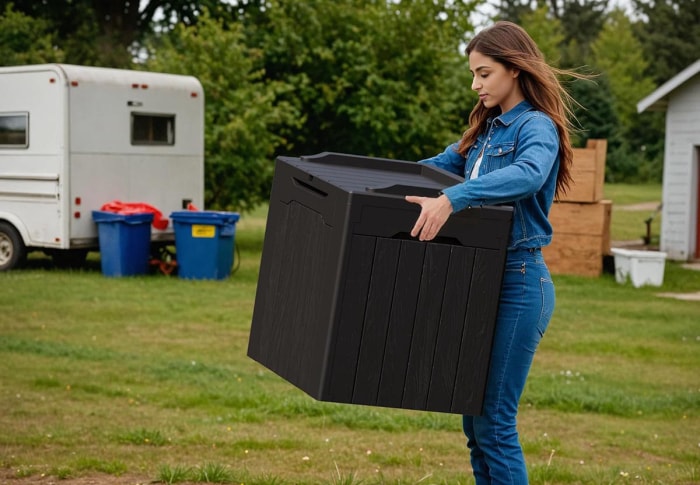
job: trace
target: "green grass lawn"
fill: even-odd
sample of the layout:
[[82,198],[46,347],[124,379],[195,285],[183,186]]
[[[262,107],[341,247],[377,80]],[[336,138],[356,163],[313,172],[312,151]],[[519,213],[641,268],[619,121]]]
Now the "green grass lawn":
[[661,226],[661,214],[657,212],[661,199],[662,188],[660,184],[642,184],[638,185],[622,184],[606,184],[603,196],[613,202],[612,209],[611,240],[616,241],[629,241],[640,240],[647,237],[647,220],[651,219],[649,230],[650,241],[652,245],[658,245]]
[[[125,278],[104,278],[94,255],[81,271],[56,270],[42,257],[32,257],[28,268],[0,274],[0,483],[24,484],[49,476],[70,483],[72,478],[98,477],[100,483],[367,484],[472,484],[459,416],[434,413],[317,402],[246,356],[266,214],[263,208],[253,214],[243,214],[236,231],[240,268],[224,281],[190,281],[158,274]],[[593,278],[556,276],[557,306],[554,317],[540,348],[521,403],[520,430],[533,484],[692,484],[700,481],[700,302],[657,297],[658,291],[700,292],[700,273],[667,261],[662,288],[616,284],[612,275]],[[633,188],[614,188],[613,201],[646,202],[657,190],[635,196]]]
[[661,184],[653,183],[648,184],[606,184],[604,187],[604,197],[612,201],[618,205],[626,205],[650,202],[660,202],[662,190]]

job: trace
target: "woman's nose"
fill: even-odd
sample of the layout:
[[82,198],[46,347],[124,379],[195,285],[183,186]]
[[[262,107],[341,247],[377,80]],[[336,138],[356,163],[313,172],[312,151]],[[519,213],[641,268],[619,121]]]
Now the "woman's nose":
[[481,87],[479,82],[478,82],[476,78],[473,78],[471,85],[471,89],[474,90],[476,90]]

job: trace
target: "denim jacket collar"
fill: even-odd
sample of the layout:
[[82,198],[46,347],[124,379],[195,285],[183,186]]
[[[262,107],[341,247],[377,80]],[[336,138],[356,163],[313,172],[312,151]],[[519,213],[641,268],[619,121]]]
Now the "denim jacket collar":
[[518,104],[514,107],[505,113],[493,118],[488,119],[489,124],[494,121],[497,121],[504,126],[508,126],[518,119],[521,115],[528,111],[535,109],[527,100],[523,100]]

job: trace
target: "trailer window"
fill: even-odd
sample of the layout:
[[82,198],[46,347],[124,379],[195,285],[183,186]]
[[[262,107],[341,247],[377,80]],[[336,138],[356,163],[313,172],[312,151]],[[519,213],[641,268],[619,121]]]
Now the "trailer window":
[[28,123],[29,113],[12,113],[10,114],[0,114],[0,148],[26,148],[28,145]]
[[163,115],[136,113],[131,113],[131,141],[132,145],[174,145],[175,127],[175,115]]

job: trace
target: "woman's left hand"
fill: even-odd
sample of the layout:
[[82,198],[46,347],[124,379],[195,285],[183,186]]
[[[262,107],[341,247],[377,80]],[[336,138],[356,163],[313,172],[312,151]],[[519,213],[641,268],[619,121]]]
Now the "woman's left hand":
[[421,241],[429,241],[435,238],[453,211],[451,203],[445,195],[440,195],[438,198],[414,196],[406,196],[405,201],[417,204],[421,206],[421,212],[411,232],[411,237],[417,237]]

